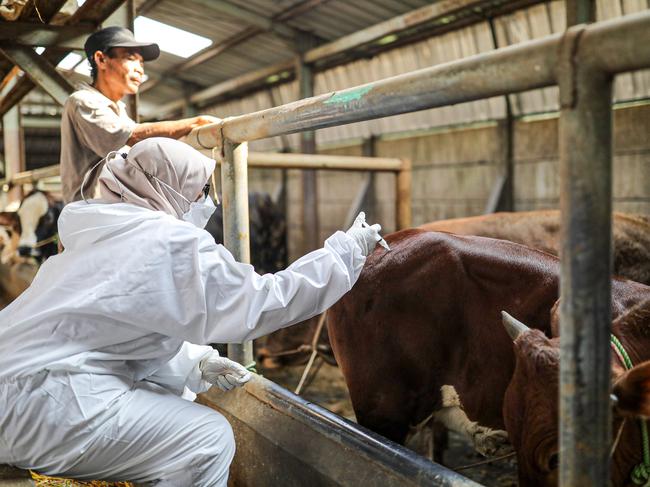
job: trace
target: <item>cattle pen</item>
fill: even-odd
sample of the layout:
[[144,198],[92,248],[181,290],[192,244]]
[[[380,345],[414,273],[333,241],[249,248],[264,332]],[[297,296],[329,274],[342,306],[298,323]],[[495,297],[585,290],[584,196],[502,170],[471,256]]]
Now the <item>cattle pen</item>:
[[[188,138],[195,147],[214,151],[221,159],[224,196],[224,224],[228,248],[239,258],[247,254],[248,237],[245,220],[247,186],[246,173],[247,142],[273,136],[311,130],[556,85],[560,88],[561,109],[559,130],[562,226],[561,309],[560,486],[607,486],[610,438],[609,367],[612,168],[612,81],[615,74],[650,67],[650,14],[642,13],[621,19],[571,27],[564,33],[367,84],[224,120],[220,123],[196,129]],[[304,167],[318,167],[305,162]]]

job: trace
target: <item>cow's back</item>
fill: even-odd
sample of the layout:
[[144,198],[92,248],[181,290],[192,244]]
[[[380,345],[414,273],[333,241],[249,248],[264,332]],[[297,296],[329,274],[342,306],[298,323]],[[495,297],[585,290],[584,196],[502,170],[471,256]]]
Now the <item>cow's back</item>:
[[[545,251],[554,255],[559,255],[560,212],[556,209],[524,212],[503,212],[464,218],[444,220],[423,224],[419,228],[430,231],[440,231],[463,235],[475,235],[507,240]],[[639,282],[650,285],[650,222],[644,216],[613,212],[614,274]]]
[[465,237],[412,229],[395,233],[386,237],[392,249],[389,253],[379,247],[369,256],[358,282],[330,311],[328,322],[331,343],[346,380],[359,422],[397,441],[403,441],[409,425],[425,417],[438,406],[440,385],[450,384],[456,386],[469,417],[488,426],[503,428],[500,405],[514,366],[512,343],[500,324],[500,311],[505,308],[534,326],[550,334],[550,310],[558,295],[558,261],[550,255],[509,242],[479,237]]

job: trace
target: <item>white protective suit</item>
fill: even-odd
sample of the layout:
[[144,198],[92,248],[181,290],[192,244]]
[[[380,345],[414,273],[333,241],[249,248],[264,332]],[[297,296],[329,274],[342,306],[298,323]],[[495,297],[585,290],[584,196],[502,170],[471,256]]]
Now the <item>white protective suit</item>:
[[139,482],[160,481],[158,485],[191,486],[225,485],[234,449],[232,429],[218,412],[179,397],[185,388],[197,393],[207,389],[197,365],[213,349],[193,344],[241,342],[259,337],[322,312],[350,290],[366,261],[354,239],[339,231],[329,238],[322,249],[311,252],[277,274],[257,275],[251,265],[239,263],[209,233],[166,213],[124,203],[107,204],[82,201],[65,206],[59,221],[59,234],[66,251],[45,261],[29,289],[0,313],[0,462],[51,474],[81,478],[126,479]]

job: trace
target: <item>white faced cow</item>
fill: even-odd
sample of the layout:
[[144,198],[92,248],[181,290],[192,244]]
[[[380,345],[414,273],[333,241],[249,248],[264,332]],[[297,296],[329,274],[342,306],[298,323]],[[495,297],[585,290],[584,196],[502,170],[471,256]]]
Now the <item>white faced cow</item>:
[[34,191],[24,198],[17,212],[20,223],[20,235],[18,243],[18,255],[25,257],[33,257],[41,262],[47,258],[57,253],[57,221],[63,206],[62,201],[55,199],[51,194],[40,191]]

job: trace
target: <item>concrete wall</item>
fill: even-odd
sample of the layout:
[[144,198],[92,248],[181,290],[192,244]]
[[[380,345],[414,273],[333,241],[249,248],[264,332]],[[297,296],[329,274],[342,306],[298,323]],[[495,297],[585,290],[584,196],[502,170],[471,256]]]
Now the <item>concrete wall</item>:
[[[376,140],[376,156],[412,159],[413,167],[413,189],[412,202],[414,226],[434,220],[482,214],[504,158],[503,144],[504,132],[499,124],[490,122],[474,126],[432,130],[407,137],[385,136]],[[515,123],[514,142],[515,174],[515,209],[520,211],[547,208],[557,208],[559,204],[558,140],[557,133],[558,119],[555,114],[521,119]],[[614,112],[614,209],[621,211],[650,215],[650,104],[618,108]],[[319,208],[321,240],[343,226],[348,210],[364,178],[364,174],[322,171],[318,174]],[[289,171],[289,236],[291,261],[302,254],[300,171]],[[391,174],[378,174],[376,178],[377,218],[387,232],[395,229],[395,201],[394,178]],[[280,171],[251,171],[251,188],[273,188],[280,182]],[[344,155],[362,155],[361,141],[357,140],[350,145],[320,149],[322,153]]]

